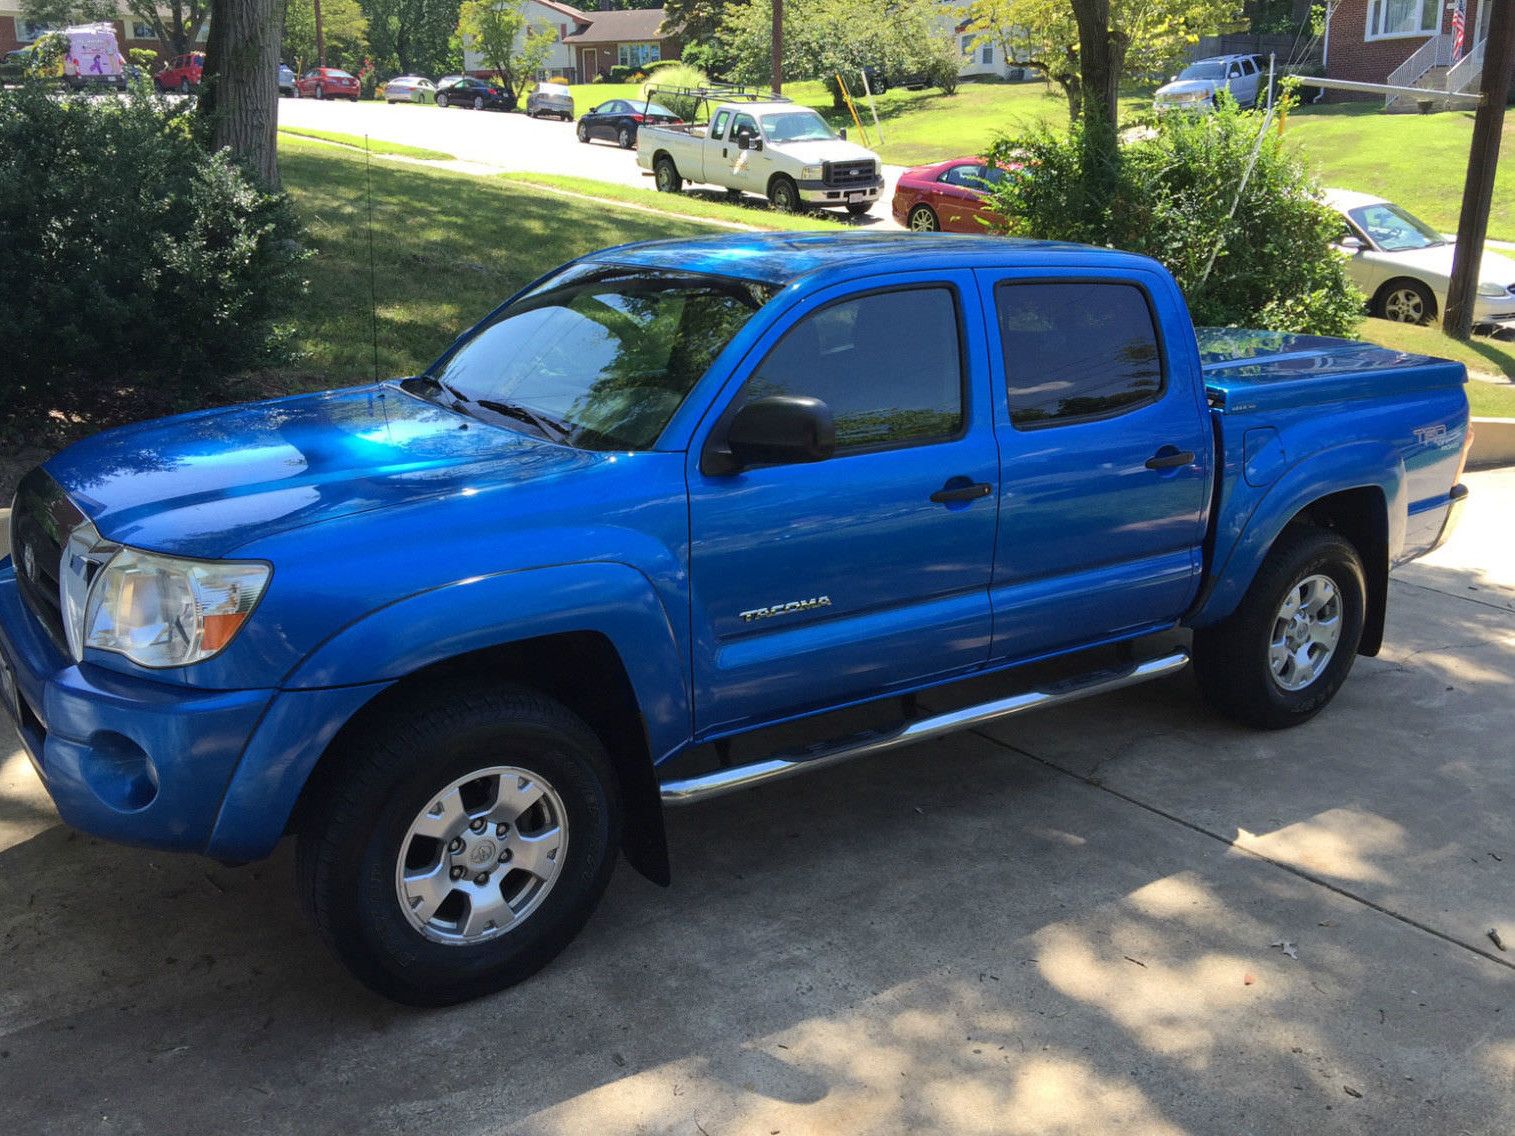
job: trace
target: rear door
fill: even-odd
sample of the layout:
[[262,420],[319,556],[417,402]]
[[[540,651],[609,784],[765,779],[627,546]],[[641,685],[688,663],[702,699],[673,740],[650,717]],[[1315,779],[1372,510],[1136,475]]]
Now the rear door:
[[1040,274],[980,271],[981,294],[998,342],[991,346],[1000,458],[1000,514],[992,588],[995,659],[1019,659],[1155,629],[1175,622],[1197,592],[1212,472],[1209,426],[1191,325],[1175,287],[1162,274],[1136,272],[1095,279],[1069,271]]
[[[988,397],[983,321],[970,271],[894,274],[819,292],[798,305],[755,345],[690,449],[691,594],[697,729],[707,736],[823,709],[973,670],[986,661],[990,632],[989,582],[994,543],[998,461]],[[829,460],[807,464],[761,466],[726,475],[706,474],[701,450],[720,443],[728,416],[747,399],[777,394],[816,396],[828,404],[837,422],[838,452]]]

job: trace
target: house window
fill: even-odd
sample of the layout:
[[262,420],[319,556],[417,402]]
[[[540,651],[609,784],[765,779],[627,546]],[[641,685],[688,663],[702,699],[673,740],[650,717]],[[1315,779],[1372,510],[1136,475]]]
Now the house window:
[[151,24],[139,21],[132,22],[131,38],[135,40],[153,40],[157,38],[156,32]]
[[960,39],[962,56],[972,58],[975,36],[971,35],[963,35]]
[[987,65],[992,65],[994,62],[994,48],[992,44],[986,44],[982,47],[980,59],[981,63]]
[[15,20],[18,43],[30,43],[52,30],[52,26],[48,22],[25,20],[19,18]]
[[642,67],[649,63],[660,60],[660,46],[656,43],[620,43],[618,47],[618,64],[623,67]]
[[1368,40],[1414,36],[1418,37],[1437,33],[1440,29],[1442,0],[1371,0],[1368,9],[1368,19],[1365,37]]

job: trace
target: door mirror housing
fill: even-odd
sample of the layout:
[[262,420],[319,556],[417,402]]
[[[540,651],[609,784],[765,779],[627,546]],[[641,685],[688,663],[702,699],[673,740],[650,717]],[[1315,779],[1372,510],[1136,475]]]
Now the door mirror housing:
[[844,141],[848,139],[848,129],[844,126],[840,128],[839,137]]
[[817,462],[832,457],[836,448],[836,430],[831,410],[823,400],[807,396],[775,395],[752,400],[739,409],[727,426],[725,452],[718,455],[721,468],[707,471],[714,473],[734,473],[748,466],[793,464]]
[[1354,253],[1362,251],[1366,247],[1363,241],[1358,237],[1354,235],[1348,235],[1340,239],[1337,243],[1342,250]]

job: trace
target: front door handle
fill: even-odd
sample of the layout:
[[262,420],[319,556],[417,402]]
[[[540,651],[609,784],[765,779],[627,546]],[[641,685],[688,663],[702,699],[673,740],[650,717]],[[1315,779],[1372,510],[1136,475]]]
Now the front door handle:
[[1145,462],[1146,468],[1155,470],[1175,468],[1194,464],[1195,454],[1191,451],[1179,451],[1170,447],[1164,447]]
[[987,483],[963,483],[966,479],[954,478],[948,485],[930,495],[930,500],[935,503],[947,504],[969,502],[988,496],[994,487]]

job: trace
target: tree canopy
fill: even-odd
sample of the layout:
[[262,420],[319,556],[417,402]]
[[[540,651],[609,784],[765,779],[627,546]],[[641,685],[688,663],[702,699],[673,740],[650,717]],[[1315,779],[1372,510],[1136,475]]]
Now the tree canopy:
[[[368,21],[357,0],[322,0],[321,6],[328,66],[356,70],[360,68],[368,51]],[[313,0],[286,0],[284,24],[283,49],[285,60],[299,71],[321,65],[317,55]]]
[[521,89],[543,65],[557,37],[557,30],[543,21],[529,22],[525,14],[525,0],[465,0],[460,9],[458,31],[470,48],[480,55],[486,67],[495,73],[511,98],[518,99]]

